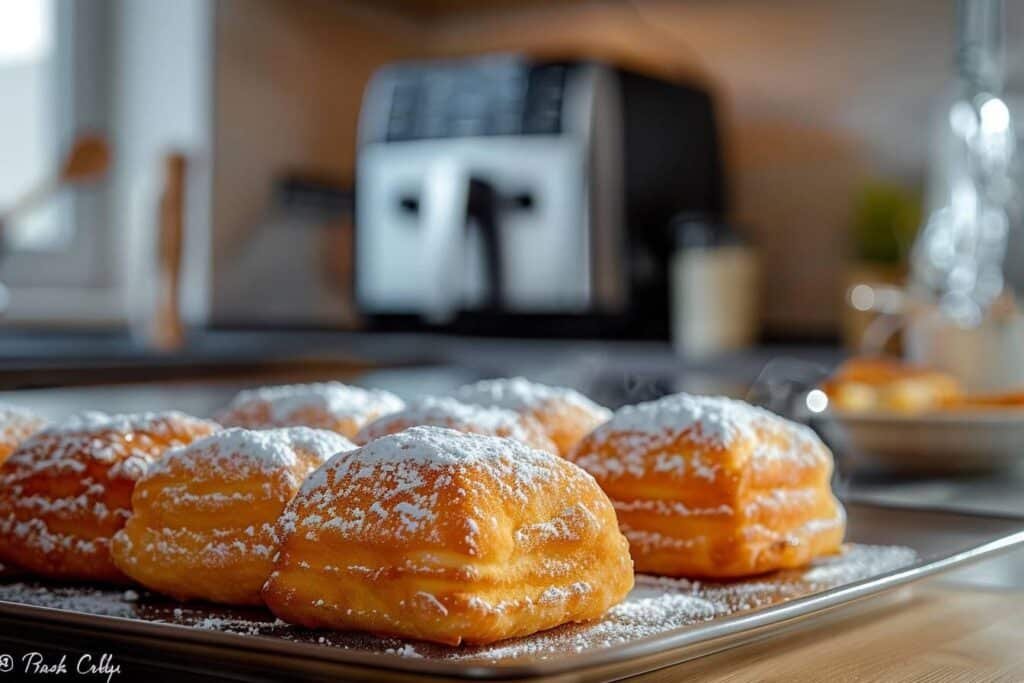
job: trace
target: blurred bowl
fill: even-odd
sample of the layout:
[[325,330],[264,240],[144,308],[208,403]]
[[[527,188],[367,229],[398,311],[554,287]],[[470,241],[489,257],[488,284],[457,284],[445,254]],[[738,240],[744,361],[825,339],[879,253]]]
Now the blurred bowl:
[[938,475],[987,473],[1010,469],[1024,462],[1024,410],[998,410],[904,415],[889,413],[851,413],[828,411],[811,417],[811,423],[835,451],[844,470],[855,471],[868,470],[907,475]]

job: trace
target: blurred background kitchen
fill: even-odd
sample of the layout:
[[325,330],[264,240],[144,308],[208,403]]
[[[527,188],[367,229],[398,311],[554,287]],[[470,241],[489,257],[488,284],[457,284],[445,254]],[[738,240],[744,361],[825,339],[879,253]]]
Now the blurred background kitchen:
[[[948,371],[970,392],[1005,392],[1024,388],[1024,337],[1014,294],[1021,279],[1018,141],[1024,108],[1024,3],[987,0],[828,1],[810,0],[177,0],[1,0],[0,10],[0,222],[2,226],[0,376],[5,398],[57,414],[83,405],[125,410],[156,403],[206,414],[241,384],[334,378],[417,394],[440,391],[475,377],[516,374],[579,388],[612,406],[684,389],[737,395],[815,423],[834,440],[851,492],[915,502],[1014,509],[1019,483],[976,474],[1010,467],[1024,452],[1024,409],[975,418],[908,417],[880,441],[834,419],[816,387],[847,355],[884,352]],[[924,452],[925,435],[958,433],[972,457]]]

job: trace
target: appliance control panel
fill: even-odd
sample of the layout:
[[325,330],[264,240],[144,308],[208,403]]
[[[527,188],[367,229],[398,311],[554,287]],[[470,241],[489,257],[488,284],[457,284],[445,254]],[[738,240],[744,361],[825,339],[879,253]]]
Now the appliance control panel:
[[562,132],[567,65],[557,63],[530,63],[518,57],[468,61],[463,63],[421,63],[394,66],[381,73],[373,87],[380,96],[377,104],[386,124],[374,137],[385,142],[464,137],[532,135],[556,135]]

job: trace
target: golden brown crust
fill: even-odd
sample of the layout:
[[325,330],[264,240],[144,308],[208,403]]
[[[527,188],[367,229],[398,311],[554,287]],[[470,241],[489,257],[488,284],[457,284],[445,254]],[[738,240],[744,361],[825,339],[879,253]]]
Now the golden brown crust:
[[335,453],[354,448],[350,441],[332,432],[299,427],[256,432],[242,429],[227,429],[169,454],[137,483],[132,498],[132,515],[113,540],[110,550],[115,563],[123,572],[146,587],[181,600],[199,599],[228,604],[261,604],[260,590],[271,570],[276,544],[273,526],[308,474]]
[[525,635],[564,623],[597,618],[631,590],[633,577],[627,542],[620,534],[611,504],[592,478],[562,459],[511,440],[461,433],[433,427],[420,427],[382,438],[358,450],[335,457],[309,478],[278,524],[282,540],[279,557],[263,594],[270,609],[285,621],[315,628],[354,629],[450,644],[483,643]]
[[109,540],[129,515],[132,490],[147,466],[169,449],[186,444],[219,428],[217,424],[177,413],[113,416],[91,413],[38,433],[24,442],[0,468],[0,560],[43,576],[60,579],[124,582],[125,578],[109,558]]
[[482,381],[460,387],[452,395],[465,403],[506,408],[535,419],[542,427],[563,457],[587,434],[612,416],[610,411],[572,389],[545,385],[517,377]]
[[826,447],[807,429],[736,401],[679,395],[620,411],[608,424],[585,438],[568,458],[590,472],[611,498],[638,571],[673,576],[731,578],[804,565],[818,555],[837,551],[846,528],[843,510],[830,491],[832,458]]
[[533,410],[526,411],[526,414],[534,418],[541,424],[561,455],[569,453],[583,437],[608,419],[608,415],[603,409],[596,410],[589,407],[563,403],[557,400],[549,402]]

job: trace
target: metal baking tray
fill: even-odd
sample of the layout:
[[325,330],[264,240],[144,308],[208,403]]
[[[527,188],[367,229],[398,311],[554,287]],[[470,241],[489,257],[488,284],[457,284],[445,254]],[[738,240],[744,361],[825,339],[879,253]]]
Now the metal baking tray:
[[[638,577],[638,586],[614,617],[595,624],[567,626],[523,639],[478,649],[450,648],[356,634],[316,632],[290,627],[262,610],[238,610],[199,604],[179,604],[140,591],[82,586],[59,586],[9,578],[0,587],[0,642],[18,644],[58,643],[68,651],[107,651],[129,661],[154,664],[182,671],[226,674],[235,679],[270,679],[277,678],[385,680],[506,680],[607,681],[632,676],[768,637],[881,597],[911,583],[1024,544],[1024,519],[856,503],[848,504],[850,549],[843,557],[826,560],[806,570],[783,572],[724,585]],[[701,600],[712,606],[702,613]]]

